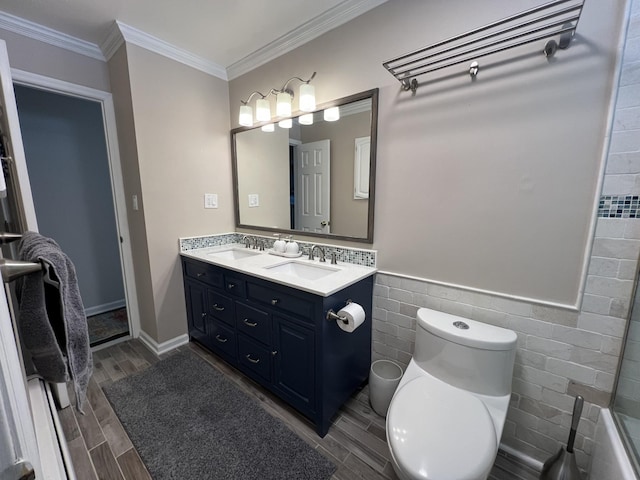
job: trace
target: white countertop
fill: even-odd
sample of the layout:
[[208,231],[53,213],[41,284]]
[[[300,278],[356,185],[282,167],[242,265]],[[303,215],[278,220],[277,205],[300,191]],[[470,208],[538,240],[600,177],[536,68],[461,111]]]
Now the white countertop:
[[[378,269],[339,261],[337,265],[331,265],[329,259],[324,263],[316,259],[312,261],[308,260],[306,255],[295,258],[287,258],[270,254],[266,251],[244,258],[239,259],[223,258],[215,254],[232,249],[245,250],[244,246],[240,244],[229,244],[227,245],[204,248],[180,252],[181,256],[198,260],[249,275],[321,296],[326,297],[375,273]],[[306,279],[296,275],[271,270],[267,267],[274,267],[292,261],[300,264],[321,267],[332,272],[318,279]],[[251,252],[258,252],[258,250],[251,250]]]

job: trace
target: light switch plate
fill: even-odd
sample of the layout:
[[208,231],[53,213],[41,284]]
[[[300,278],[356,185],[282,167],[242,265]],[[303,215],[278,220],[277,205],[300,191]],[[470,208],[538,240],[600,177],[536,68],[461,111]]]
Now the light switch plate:
[[217,194],[210,194],[206,193],[208,194],[204,194],[204,208],[218,208],[218,198]]
[[259,207],[259,195],[257,194],[249,194],[248,197],[248,206],[251,207]]

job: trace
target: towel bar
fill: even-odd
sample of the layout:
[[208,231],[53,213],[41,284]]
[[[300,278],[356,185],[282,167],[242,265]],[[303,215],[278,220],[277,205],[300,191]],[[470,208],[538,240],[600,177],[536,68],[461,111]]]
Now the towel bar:
[[43,267],[41,263],[29,262],[7,259],[0,259],[0,274],[4,283],[8,283],[27,274],[42,271]]

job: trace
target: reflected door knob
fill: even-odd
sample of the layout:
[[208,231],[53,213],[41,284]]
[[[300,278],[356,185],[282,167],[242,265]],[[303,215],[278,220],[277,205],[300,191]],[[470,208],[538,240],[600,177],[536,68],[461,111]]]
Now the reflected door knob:
[[322,227],[325,227],[329,225],[331,223],[327,221],[322,221],[321,224]]

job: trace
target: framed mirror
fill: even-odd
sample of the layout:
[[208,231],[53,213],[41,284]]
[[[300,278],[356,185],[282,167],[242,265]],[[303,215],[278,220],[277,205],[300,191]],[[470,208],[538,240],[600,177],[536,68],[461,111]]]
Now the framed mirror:
[[243,127],[232,130],[231,135],[236,227],[267,231],[373,243],[378,95],[378,90],[374,89],[320,105],[314,113],[292,117],[292,128],[281,128],[277,123],[272,125],[273,130],[263,124],[251,128]]

